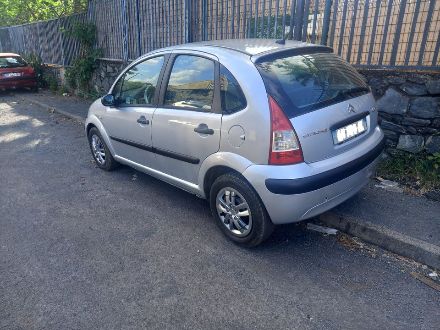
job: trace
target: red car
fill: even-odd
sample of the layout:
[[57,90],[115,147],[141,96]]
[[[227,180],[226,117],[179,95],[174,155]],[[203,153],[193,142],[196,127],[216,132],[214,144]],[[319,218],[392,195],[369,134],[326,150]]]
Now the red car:
[[25,87],[30,88],[33,90],[37,90],[37,82],[35,72],[33,68],[25,61],[19,55],[12,53],[0,53],[0,90],[13,89]]

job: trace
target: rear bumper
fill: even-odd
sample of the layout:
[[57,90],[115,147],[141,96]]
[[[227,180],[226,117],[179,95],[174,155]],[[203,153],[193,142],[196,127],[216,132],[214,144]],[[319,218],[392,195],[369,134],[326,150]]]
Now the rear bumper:
[[319,189],[344,179],[358,172],[373,162],[381,153],[385,145],[385,141],[383,138],[377,146],[372,149],[362,156],[347,163],[339,167],[304,178],[292,179],[266,179],[265,182],[267,188],[271,193],[284,195],[299,194],[305,193]]
[[249,182],[251,182],[261,198],[274,224],[281,224],[295,222],[307,219],[322,213],[338,205],[354,195],[367,184],[369,179],[374,172],[377,160],[384,146],[383,133],[378,128],[371,137],[360,146],[346,154],[341,155],[312,164],[300,164],[288,166],[281,166],[253,165],[247,168],[243,174]]
[[37,82],[35,77],[18,77],[20,78],[6,79],[0,79],[0,89],[7,89],[25,87],[35,87],[37,86]]

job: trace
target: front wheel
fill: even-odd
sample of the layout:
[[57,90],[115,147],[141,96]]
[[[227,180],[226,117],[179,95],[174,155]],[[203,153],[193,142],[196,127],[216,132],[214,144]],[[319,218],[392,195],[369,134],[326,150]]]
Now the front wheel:
[[258,195],[248,182],[238,175],[234,173],[228,173],[217,178],[213,184],[210,191],[210,207],[218,225],[224,234],[233,241],[241,245],[248,247],[253,247],[258,245],[268,238],[272,232],[274,227],[265,208]]
[[105,170],[110,171],[116,168],[118,164],[114,159],[110,152],[101,135],[99,131],[96,127],[92,127],[89,132],[88,137],[90,148],[94,159],[99,168]]

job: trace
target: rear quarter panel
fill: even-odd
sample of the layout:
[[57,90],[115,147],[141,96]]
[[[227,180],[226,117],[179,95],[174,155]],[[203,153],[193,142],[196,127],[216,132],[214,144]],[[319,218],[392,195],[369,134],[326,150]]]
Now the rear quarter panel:
[[[267,164],[270,141],[270,116],[268,104],[268,99],[265,87],[261,77],[255,66],[251,61],[249,56],[235,51],[231,57],[231,52],[218,51],[217,55],[221,64],[225,66],[234,76],[240,85],[246,98],[247,104],[246,108],[233,114],[227,115],[223,115],[222,120],[220,151],[225,152],[235,153],[255,164]],[[229,133],[232,127],[237,125],[243,127],[245,138],[240,146],[235,146],[230,141]]]

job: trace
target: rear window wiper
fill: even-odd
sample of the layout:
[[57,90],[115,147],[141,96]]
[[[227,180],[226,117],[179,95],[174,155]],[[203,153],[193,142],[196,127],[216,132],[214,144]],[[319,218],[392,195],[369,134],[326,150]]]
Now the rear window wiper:
[[353,87],[353,88],[342,90],[339,91],[338,94],[341,95],[356,96],[357,94],[361,94],[370,92],[370,89],[367,87]]

